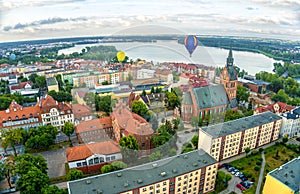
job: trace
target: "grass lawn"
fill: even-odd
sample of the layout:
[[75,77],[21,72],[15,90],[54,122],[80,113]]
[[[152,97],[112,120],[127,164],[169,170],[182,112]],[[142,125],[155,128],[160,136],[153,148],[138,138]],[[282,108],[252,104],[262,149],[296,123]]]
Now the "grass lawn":
[[[250,154],[246,157],[236,160],[229,164],[243,172],[248,178],[249,181],[252,181],[256,183],[244,192],[245,193],[251,194],[255,193],[256,187],[258,180],[261,166],[262,156],[261,158],[261,153],[257,151],[255,151],[253,152],[257,154]],[[257,166],[257,170],[253,169]],[[258,169],[259,167],[259,171]]]

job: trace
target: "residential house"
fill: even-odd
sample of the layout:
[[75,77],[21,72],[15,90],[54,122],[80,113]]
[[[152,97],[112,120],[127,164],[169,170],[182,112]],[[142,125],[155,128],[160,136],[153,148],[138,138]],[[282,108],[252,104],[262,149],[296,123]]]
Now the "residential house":
[[10,92],[13,94],[17,92],[21,94],[23,96],[34,97],[39,93],[39,89],[38,88],[36,89],[32,89],[32,83],[29,81],[25,82],[21,82],[16,85],[10,85]]
[[67,122],[75,123],[74,122],[74,116],[71,105],[64,102],[58,102],[53,99],[54,98],[49,95],[45,95],[47,96],[41,98],[37,104],[40,108],[40,113],[42,120],[43,125],[52,125],[59,128],[57,129],[59,129]]
[[288,112],[286,112],[279,115],[282,117],[282,126],[280,132],[280,136],[286,136],[291,138],[295,136],[299,136],[300,134],[300,107],[298,107]]
[[100,171],[102,166],[110,163],[117,160],[122,160],[122,156],[119,145],[112,141],[108,141],[104,142],[100,142],[81,145],[67,148],[66,153],[68,165],[70,169],[77,169],[82,171],[85,173],[93,173],[98,172]]
[[59,92],[59,88],[58,83],[55,77],[50,77],[46,79],[47,87],[48,91],[53,91],[51,90],[58,92]]
[[157,71],[150,69],[140,69],[138,70],[137,71],[137,75],[136,79],[147,79],[154,78],[155,72]]
[[262,106],[255,109],[254,110],[254,114],[258,114],[260,113],[269,111],[275,113],[275,114],[279,114],[283,113],[288,112],[294,109],[295,107],[282,102],[277,102],[270,104],[266,106]]
[[159,79],[159,81],[168,85],[172,84],[173,82],[173,75],[171,70],[163,69],[164,70],[158,69],[156,69],[155,72],[154,76]]
[[92,118],[92,112],[90,108],[88,106],[80,104],[73,104],[71,105],[74,116],[74,124],[77,125],[81,122],[84,121],[91,120]]

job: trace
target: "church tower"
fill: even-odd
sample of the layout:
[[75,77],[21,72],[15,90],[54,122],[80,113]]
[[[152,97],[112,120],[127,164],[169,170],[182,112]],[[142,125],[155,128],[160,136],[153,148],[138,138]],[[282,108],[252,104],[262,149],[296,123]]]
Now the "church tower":
[[226,64],[222,71],[220,75],[220,82],[224,87],[226,91],[228,98],[230,102],[230,107],[232,108],[236,108],[237,106],[236,94],[237,88],[237,81],[238,75],[234,65],[234,60],[232,52],[232,49],[230,49],[227,59]]

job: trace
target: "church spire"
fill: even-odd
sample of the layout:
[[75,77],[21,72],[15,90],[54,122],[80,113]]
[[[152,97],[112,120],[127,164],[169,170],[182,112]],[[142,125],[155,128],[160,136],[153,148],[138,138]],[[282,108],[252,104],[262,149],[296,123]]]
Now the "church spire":
[[232,52],[232,48],[230,46],[229,54],[228,54],[226,66],[233,66],[234,60]]

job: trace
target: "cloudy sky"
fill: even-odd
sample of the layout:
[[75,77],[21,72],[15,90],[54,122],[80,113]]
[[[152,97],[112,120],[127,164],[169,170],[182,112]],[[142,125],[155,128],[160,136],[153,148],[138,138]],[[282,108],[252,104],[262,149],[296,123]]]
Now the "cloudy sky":
[[[127,34],[123,32],[129,32],[134,34],[173,33],[208,35],[245,36],[266,37],[296,40],[300,40],[300,0],[134,0],[35,0],[0,0],[0,42],[34,39],[65,37],[92,36],[102,35]],[[148,30],[142,27],[146,25],[151,25],[155,30]],[[164,28],[167,27],[167,30],[159,30]],[[137,28],[138,26],[139,30],[133,30]]]

